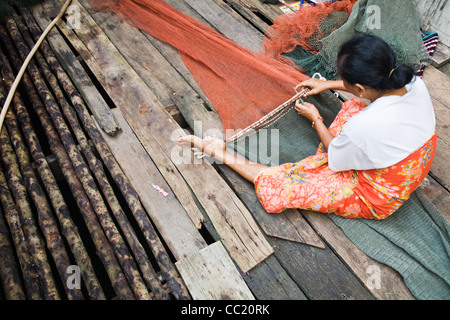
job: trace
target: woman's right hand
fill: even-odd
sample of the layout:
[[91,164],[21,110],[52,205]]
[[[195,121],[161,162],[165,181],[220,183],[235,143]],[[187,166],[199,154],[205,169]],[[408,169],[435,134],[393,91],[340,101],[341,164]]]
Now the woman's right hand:
[[295,88],[298,92],[298,89],[303,90],[301,89],[309,88],[310,90],[309,92],[305,94],[305,97],[318,94],[325,91],[329,89],[329,87],[326,81],[315,78],[311,78],[296,86]]

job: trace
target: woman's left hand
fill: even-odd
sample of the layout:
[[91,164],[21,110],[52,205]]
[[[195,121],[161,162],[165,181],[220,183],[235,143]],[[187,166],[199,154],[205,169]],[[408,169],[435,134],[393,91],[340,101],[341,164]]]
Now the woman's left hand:
[[314,120],[321,116],[318,110],[313,104],[306,102],[303,105],[300,100],[297,100],[295,104],[295,109],[298,113],[311,121],[316,121]]

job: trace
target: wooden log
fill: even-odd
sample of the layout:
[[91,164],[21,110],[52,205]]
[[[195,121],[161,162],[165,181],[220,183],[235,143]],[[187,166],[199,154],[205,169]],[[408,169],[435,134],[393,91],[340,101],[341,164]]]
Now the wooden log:
[[56,284],[49,264],[44,242],[39,232],[34,219],[31,207],[27,199],[27,194],[25,185],[13,150],[10,144],[10,140],[6,130],[2,130],[0,138],[0,152],[2,155],[1,161],[5,167],[5,174],[10,188],[18,208],[20,220],[22,224],[24,235],[34,263],[37,267],[37,271],[39,275],[40,284],[43,291],[43,298],[51,300],[59,299],[60,295],[56,287]]
[[[79,123],[75,112],[67,101],[63,92],[59,85],[58,80],[48,66],[45,60],[40,53],[36,53],[35,58],[40,66],[41,70],[49,84],[61,108],[63,113],[69,124],[87,160],[92,173],[96,178],[111,209],[121,229],[131,248],[135,250],[135,256],[143,259],[143,265],[148,272],[149,266],[148,261],[143,254],[144,251],[128,221],[115,195],[113,190],[106,177],[102,167],[98,160],[94,155],[89,145],[86,137]],[[100,220],[105,230],[112,230],[107,233],[111,243],[116,243],[117,252],[120,252],[122,267],[136,295],[140,299],[150,299],[149,293],[140,275],[135,262],[128,250],[128,248],[125,243],[113,221],[106,214],[101,216]],[[28,31],[17,17],[15,17],[15,22],[21,30],[22,35],[27,42],[29,47],[33,47],[34,43]],[[91,201],[95,203],[102,203],[100,190],[91,197]],[[60,132],[68,130],[61,125]],[[106,205],[101,212],[107,212]]]
[[[139,299],[149,299],[150,297],[138,271],[134,260],[123,240],[116,226],[110,216],[106,205],[101,194],[97,188],[93,179],[72,137],[70,130],[66,125],[62,114],[55,99],[50,92],[34,64],[29,66],[32,71],[31,75],[38,88],[41,97],[46,103],[47,109],[56,127],[70,158],[74,165],[75,169],[95,211],[105,233],[115,252],[124,273],[135,295]],[[82,130],[79,125],[73,117],[73,112],[67,104],[65,98],[57,85],[57,81],[52,76],[48,69],[44,69],[44,73],[60,103],[66,112],[66,117],[71,124],[74,131],[78,133]],[[9,20],[8,25],[10,33],[17,46],[22,54],[22,59],[28,55],[26,45],[22,40],[17,32],[17,27]],[[76,136],[84,147],[87,145],[86,138],[80,135]]]
[[[68,243],[75,257],[77,264],[80,268],[85,283],[89,294],[92,299],[105,299],[104,295],[94,271],[89,257],[84,246],[78,231],[71,217],[63,196],[53,175],[33,127],[30,117],[18,92],[13,101],[14,108],[23,133],[36,168],[49,196],[61,227],[62,232]],[[13,79],[9,76],[11,71],[5,71],[7,67],[3,54],[0,58],[2,72],[1,73],[7,84],[11,86]],[[24,83],[25,87],[29,87],[28,77],[26,74]]]
[[[139,204],[139,200],[136,196],[136,192],[132,189],[126,177],[121,171],[111,152],[99,132],[95,127],[81,97],[77,92],[53,53],[45,42],[42,48],[45,53],[49,63],[63,85],[65,92],[70,96],[76,110],[86,130],[93,140],[95,145],[105,162],[130,206],[138,221],[147,235],[146,239],[153,239],[149,243],[156,256],[163,265],[162,269],[166,272],[168,282],[174,291],[172,292],[176,297],[183,298],[187,298],[186,293],[180,281],[176,275],[175,267],[170,267],[170,261],[150,222],[145,218],[145,214]],[[126,221],[115,197],[111,197],[112,191],[104,176],[102,168],[94,162],[95,160],[85,144],[83,149],[87,158],[90,159],[90,163],[104,192],[107,196],[109,203],[112,208],[117,220],[118,220],[139,263],[147,283],[152,289],[156,297],[160,299],[167,299],[168,297],[150,266],[148,259],[130,226]],[[36,26],[33,22],[31,16],[24,12],[30,25],[35,32],[35,36],[38,36]],[[80,136],[79,141],[83,140],[82,139],[80,130],[76,130]],[[74,118],[74,114],[69,117]]]
[[[6,116],[5,122],[11,137],[11,142],[14,142],[15,151],[17,158],[17,166],[22,174],[24,182],[38,214],[38,223],[44,236],[46,245],[52,257],[57,269],[62,282],[64,283],[66,279],[68,265],[71,265],[65,246],[46,196],[32,168],[30,159],[24,142],[19,131],[18,125],[11,111]],[[72,300],[78,300],[83,299],[83,295],[80,289],[71,289],[64,285],[64,287],[67,297]],[[12,155],[14,151],[11,145],[5,145],[4,148]]]
[[[113,113],[123,131],[114,137],[104,136],[116,158],[138,193],[143,204],[169,247],[177,260],[180,260],[196,253],[207,246],[206,242],[197,231],[197,227],[190,220],[185,210],[178,201],[173,192],[127,123],[120,110],[114,108]],[[166,196],[154,189],[153,184],[161,187],[167,194]]]
[[[71,160],[66,152],[58,134],[54,127],[49,115],[45,109],[46,107],[41,101],[38,93],[40,88],[45,102],[47,97],[45,90],[45,85],[42,83],[37,83],[37,93],[29,78],[28,80],[28,95],[37,114],[47,137],[51,150],[56,157],[81,212],[99,253],[114,288],[119,297],[123,299],[133,299],[134,297],[129,286],[126,281],[110,245],[107,240],[103,231],[99,223],[95,217],[95,213],[81,183],[76,174],[82,174],[85,172],[83,167],[73,167]],[[30,64],[37,77],[39,73],[33,62]],[[15,55],[13,48],[9,48],[11,57]],[[71,135],[61,137],[62,140],[67,139],[71,140]],[[72,152],[78,153],[76,146],[72,145]],[[22,62],[18,62],[19,67]],[[27,82],[24,77],[24,83]]]
[[5,294],[6,300],[23,300],[27,298],[22,287],[22,283],[16,261],[13,247],[10,241],[11,236],[4,218],[3,210],[0,207],[0,278]]
[[9,189],[8,184],[3,172],[0,169],[0,200],[4,209],[5,218],[7,222],[12,238],[21,269],[24,282],[25,290],[27,294],[27,298],[33,300],[39,300],[43,298],[36,269],[27,245],[26,241],[22,241],[25,237],[22,227],[18,209],[16,205]]

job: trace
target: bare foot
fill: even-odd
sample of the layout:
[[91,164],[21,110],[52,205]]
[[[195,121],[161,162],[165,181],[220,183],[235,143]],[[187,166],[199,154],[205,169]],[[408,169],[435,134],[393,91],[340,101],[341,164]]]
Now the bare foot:
[[226,151],[226,144],[222,141],[217,139],[213,140],[204,140],[196,136],[192,135],[189,135],[182,137],[178,140],[178,144],[182,146],[188,146],[196,148],[200,150],[210,156],[224,163],[225,163]]
[[257,175],[263,170],[267,169],[268,167],[261,164],[250,162],[242,155],[236,155],[232,154],[226,150],[226,144],[220,140],[204,140],[196,136],[190,135],[179,138],[178,145],[185,146],[196,148],[209,155],[224,164],[229,166],[249,181],[253,182]]

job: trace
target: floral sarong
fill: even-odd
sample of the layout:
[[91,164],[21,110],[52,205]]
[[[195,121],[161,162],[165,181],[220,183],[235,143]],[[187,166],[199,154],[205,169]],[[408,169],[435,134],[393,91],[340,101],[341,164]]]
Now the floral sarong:
[[[266,211],[273,213],[277,213],[290,208],[296,208],[310,210],[325,213],[331,213],[348,218],[383,219],[395,212],[409,197],[429,172],[435,153],[437,137],[435,133],[423,146],[395,165],[383,169],[361,170],[352,170],[335,172],[328,167],[328,155],[320,143],[316,154],[295,163],[287,163],[277,167],[272,167],[265,170],[258,175],[255,180],[255,189],[258,197]],[[344,103],[341,110],[329,128],[330,132],[335,136],[339,135],[345,122],[368,105],[357,99],[351,99]]]

